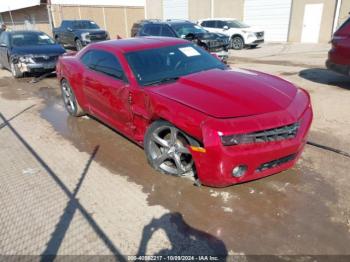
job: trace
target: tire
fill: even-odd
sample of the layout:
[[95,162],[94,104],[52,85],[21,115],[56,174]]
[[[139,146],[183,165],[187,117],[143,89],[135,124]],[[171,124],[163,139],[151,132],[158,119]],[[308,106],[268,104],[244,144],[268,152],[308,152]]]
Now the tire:
[[233,38],[232,36],[230,43],[230,47],[235,50],[239,50],[243,49],[244,45],[244,41],[242,37],[238,36],[234,36]]
[[13,77],[15,78],[19,78],[23,77],[24,73],[20,71],[16,63],[15,65],[13,62],[10,62],[10,69]]
[[55,38],[55,42],[58,44],[60,44],[60,41],[59,36],[56,35]]
[[75,117],[77,117],[85,115],[84,111],[83,111],[78,102],[75,95],[73,90],[66,79],[65,81],[65,79],[61,81],[61,86],[62,98],[66,109],[69,114]]
[[257,48],[258,45],[250,45],[250,49],[254,49]]
[[195,177],[195,167],[190,150],[186,147],[192,145],[199,146],[198,142],[168,122],[161,120],[162,121],[157,121],[151,124],[146,133],[144,141],[144,147],[146,156],[149,163],[154,169],[162,173],[177,176],[184,176]]
[[79,50],[83,49],[83,45],[80,39],[76,39],[75,42],[75,47],[77,51],[81,51]]

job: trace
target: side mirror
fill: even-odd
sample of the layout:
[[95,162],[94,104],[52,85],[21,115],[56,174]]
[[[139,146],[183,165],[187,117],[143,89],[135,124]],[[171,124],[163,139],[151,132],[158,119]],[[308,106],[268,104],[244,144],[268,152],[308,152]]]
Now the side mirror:
[[67,26],[67,30],[71,32],[73,31],[72,28],[68,27]]
[[191,33],[187,34],[184,38],[185,40],[192,41],[195,39],[195,35]]
[[223,30],[228,30],[229,28],[226,24],[224,27],[223,25]]

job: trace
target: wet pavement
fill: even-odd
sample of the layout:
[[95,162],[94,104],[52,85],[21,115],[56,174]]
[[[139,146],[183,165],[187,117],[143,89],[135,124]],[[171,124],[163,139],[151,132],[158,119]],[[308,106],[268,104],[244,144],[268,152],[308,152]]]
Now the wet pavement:
[[[193,186],[193,181],[186,178],[178,178],[157,173],[148,165],[142,148],[95,119],[89,117],[75,118],[68,115],[65,110],[60,95],[59,87],[55,78],[47,78],[35,84],[29,84],[29,78],[17,80],[4,76],[0,80],[1,98],[11,101],[38,99],[43,102],[37,109],[37,116],[47,121],[59,137],[70,142],[78,151],[90,153],[98,146],[99,150],[94,160],[109,171],[111,176],[122,176],[132,183],[139,185],[147,196],[148,206],[161,206],[173,213],[181,214],[185,222],[193,228],[207,234],[199,237],[214,237],[222,241],[228,254],[350,254],[350,185],[347,180],[350,168],[350,159],[330,152],[307,146],[301,160],[293,169],[262,179],[222,189]],[[324,142],[330,141],[330,145],[337,146],[343,142],[330,138],[330,134],[319,129],[313,129],[310,138]],[[280,72],[281,77],[299,77],[299,72],[291,67],[290,71]],[[249,65],[252,60],[245,60]],[[161,219],[156,224],[162,224]],[[184,231],[191,229],[184,227]]]

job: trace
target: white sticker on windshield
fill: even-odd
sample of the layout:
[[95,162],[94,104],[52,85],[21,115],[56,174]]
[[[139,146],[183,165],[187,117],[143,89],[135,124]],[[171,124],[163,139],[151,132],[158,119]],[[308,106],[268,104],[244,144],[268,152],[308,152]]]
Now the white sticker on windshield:
[[200,53],[192,47],[186,47],[182,48],[179,48],[180,51],[188,57],[199,56],[200,56]]
[[92,24],[97,24],[95,22],[91,21],[89,22]]
[[39,35],[39,38],[43,40],[45,40],[49,39],[49,36],[45,35]]

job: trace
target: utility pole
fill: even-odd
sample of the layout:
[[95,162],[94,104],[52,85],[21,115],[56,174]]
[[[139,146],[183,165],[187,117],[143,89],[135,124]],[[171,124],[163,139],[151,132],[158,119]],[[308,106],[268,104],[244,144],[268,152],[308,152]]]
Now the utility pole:
[[52,18],[52,13],[51,4],[51,0],[47,0],[47,6],[46,4],[48,14],[49,24],[50,24],[51,32],[53,31],[54,26],[54,22]]

